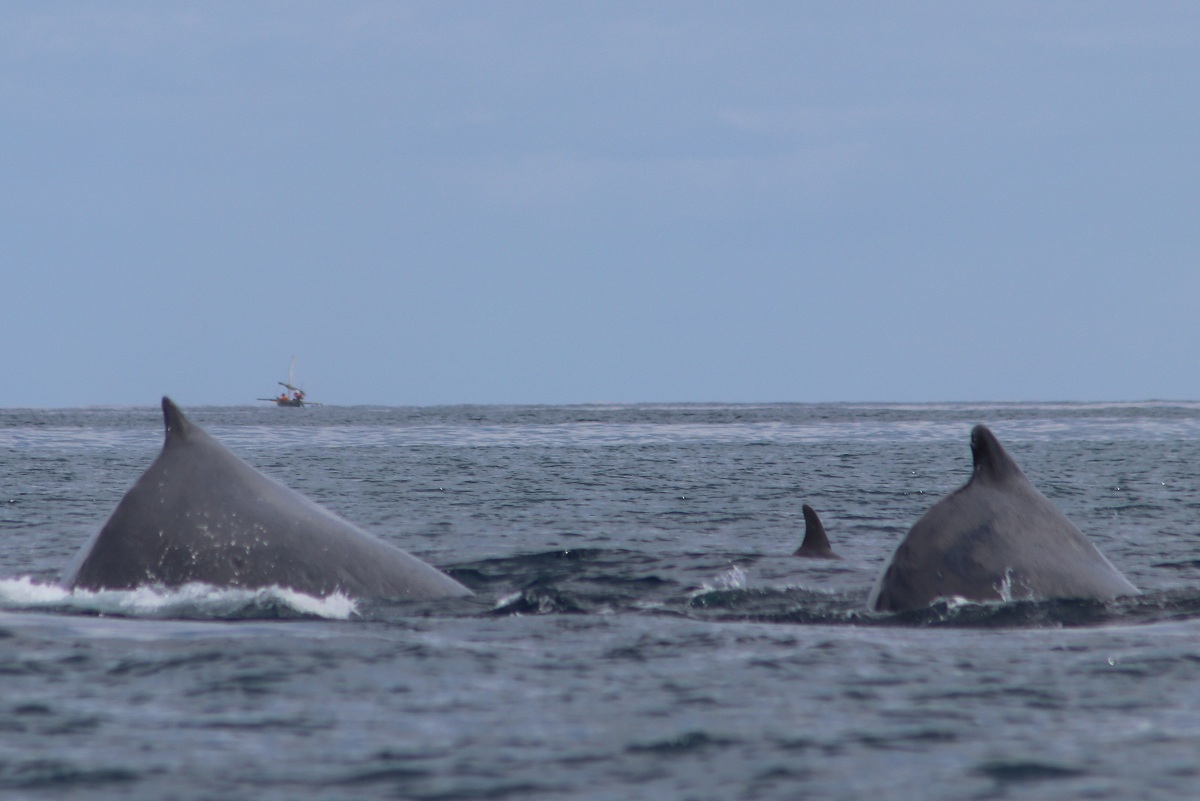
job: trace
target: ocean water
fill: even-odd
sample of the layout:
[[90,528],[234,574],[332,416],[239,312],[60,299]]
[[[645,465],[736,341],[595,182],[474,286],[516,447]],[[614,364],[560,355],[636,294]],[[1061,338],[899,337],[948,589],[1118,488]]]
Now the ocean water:
[[[54,584],[62,569],[157,454],[163,435],[159,409],[0,410],[0,793],[4,799],[528,799],[1191,798],[1200,793],[1200,403],[940,405],[730,405],[390,408],[186,408],[188,415],[250,463],[363,527],[450,572],[477,593],[466,600],[408,603],[311,598],[285,590],[235,591],[193,585],[176,591],[68,593]],[[1144,594],[1114,602],[954,603],[897,615],[869,613],[864,600],[885,559],[922,511],[970,477],[969,431],[976,421],[989,424],[1035,485],[1074,521]],[[841,562],[798,560],[804,502],[820,512]]]

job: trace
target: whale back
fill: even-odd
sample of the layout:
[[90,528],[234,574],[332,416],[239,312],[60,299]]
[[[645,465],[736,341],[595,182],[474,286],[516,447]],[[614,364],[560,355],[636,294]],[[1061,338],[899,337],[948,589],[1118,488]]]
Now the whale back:
[[868,599],[868,607],[880,611],[896,611],[926,606],[940,598],[961,598],[974,601],[1057,598],[1108,600],[1138,591],[1062,513],[1033,486],[987,426],[977,424],[972,433],[973,474],[967,484],[936,503],[915,524],[897,548],[877,580]]
[[471,594],[465,587],[418,558],[375,537],[248,465],[185,416],[168,397],[162,401],[166,435],[161,453],[120,501],[111,516],[80,552],[63,581],[68,587],[96,590],[156,585],[173,588],[195,581],[223,587],[257,588],[279,586],[318,596],[339,592],[355,597],[428,599]]

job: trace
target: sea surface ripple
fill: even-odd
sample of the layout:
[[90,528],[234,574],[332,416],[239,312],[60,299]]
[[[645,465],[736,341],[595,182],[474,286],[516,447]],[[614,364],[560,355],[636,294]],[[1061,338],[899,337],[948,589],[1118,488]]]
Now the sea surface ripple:
[[[155,456],[163,439],[158,408],[3,409],[0,418],[0,795],[7,799],[732,798],[1184,798],[1200,789],[1200,403],[1129,404],[751,405],[696,404],[401,408],[187,408],[188,415],[250,463],[363,527],[443,568],[476,591],[474,598],[415,603],[310,598],[287,590],[235,591],[194,584],[176,591],[70,592],[57,587],[58,574]],[[1109,604],[1072,601],[973,604],[945,600],[926,610],[892,615],[867,612],[865,596],[890,551],[925,509],[970,477],[969,431],[977,421],[990,425],[1030,478],[1144,593]],[[803,533],[802,503],[817,508],[843,561],[818,563],[790,556]]]

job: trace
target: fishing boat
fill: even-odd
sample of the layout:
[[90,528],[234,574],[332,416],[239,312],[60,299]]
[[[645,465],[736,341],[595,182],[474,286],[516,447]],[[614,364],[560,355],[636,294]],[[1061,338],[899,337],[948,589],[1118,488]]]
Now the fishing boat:
[[306,400],[305,392],[294,384],[294,377],[295,357],[293,357],[289,368],[288,381],[282,381],[276,382],[285,389],[279,395],[268,398],[257,398],[261,401],[273,402],[279,407],[302,407],[307,405],[314,406],[321,405]]

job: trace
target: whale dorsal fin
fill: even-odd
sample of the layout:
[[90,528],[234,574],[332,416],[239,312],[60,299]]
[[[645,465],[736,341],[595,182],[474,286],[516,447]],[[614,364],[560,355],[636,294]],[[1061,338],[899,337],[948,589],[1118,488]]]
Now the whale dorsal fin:
[[833,552],[823,525],[814,509],[807,504],[803,504],[802,509],[806,524],[803,542],[793,555],[799,556],[837,558],[837,555]]
[[193,426],[174,402],[165,395],[162,399],[162,405],[167,441],[188,439],[193,430]]
[[971,436],[971,447],[973,458],[973,479],[981,479],[991,481],[1002,481],[1010,478],[1023,476],[1022,471],[986,425],[978,424],[973,428]]

